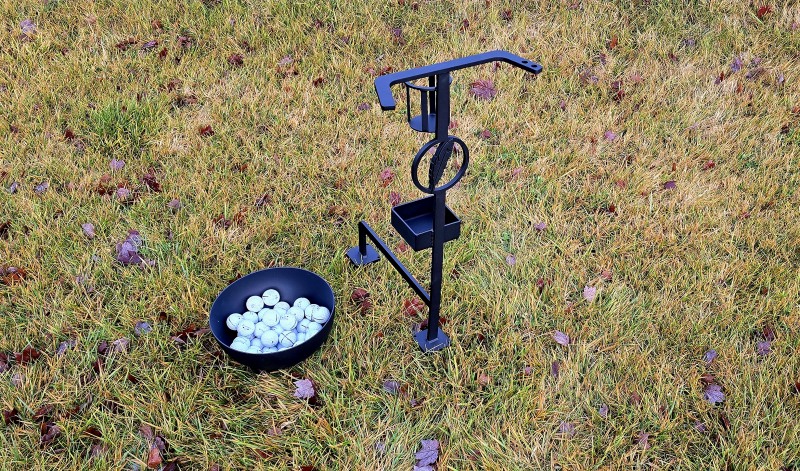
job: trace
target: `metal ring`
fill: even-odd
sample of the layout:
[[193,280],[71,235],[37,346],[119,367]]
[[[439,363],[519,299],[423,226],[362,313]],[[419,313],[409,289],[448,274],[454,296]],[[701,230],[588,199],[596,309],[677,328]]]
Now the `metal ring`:
[[[437,191],[447,190],[456,184],[462,178],[465,173],[469,163],[469,152],[465,143],[457,137],[453,136],[449,136],[443,140],[433,139],[422,146],[415,156],[411,168],[411,176],[413,182],[422,192],[432,194]],[[430,186],[423,186],[418,179],[418,171],[419,165],[423,157],[432,147],[449,142],[449,140],[459,145],[463,153],[463,157],[461,166],[455,176],[445,184],[434,188]]]

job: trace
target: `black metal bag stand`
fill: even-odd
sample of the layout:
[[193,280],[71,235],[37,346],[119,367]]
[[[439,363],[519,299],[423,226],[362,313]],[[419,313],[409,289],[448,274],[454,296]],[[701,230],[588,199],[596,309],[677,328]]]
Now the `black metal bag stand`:
[[[415,252],[432,247],[430,289],[428,293],[365,221],[358,222],[359,245],[348,250],[346,254],[354,265],[361,266],[378,261],[380,256],[373,246],[367,244],[367,236],[429,307],[428,327],[414,336],[422,351],[438,351],[450,345],[449,337],[439,329],[444,243],[459,238],[461,221],[446,205],[446,192],[463,177],[469,162],[468,148],[462,140],[448,134],[450,119],[450,72],[494,61],[503,61],[535,74],[541,73],[541,65],[504,51],[494,51],[381,76],[375,80],[375,87],[382,110],[394,110],[396,104],[391,92],[391,86],[401,82],[406,85],[407,119],[411,128],[419,132],[434,133],[434,138],[422,146],[412,162],[411,174],[414,184],[423,192],[432,195],[396,206],[392,210],[391,219],[392,225]],[[461,166],[455,176],[445,184],[438,186],[456,145],[460,148],[463,155]],[[427,185],[421,184],[418,174],[419,165],[425,154],[435,147],[427,175]],[[420,115],[411,118],[410,92],[412,88],[420,93]],[[428,86],[415,85],[410,81],[428,78]]]

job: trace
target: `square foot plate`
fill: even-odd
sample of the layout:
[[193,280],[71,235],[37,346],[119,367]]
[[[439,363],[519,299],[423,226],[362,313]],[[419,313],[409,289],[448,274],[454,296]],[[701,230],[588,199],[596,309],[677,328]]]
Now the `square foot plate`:
[[450,345],[450,338],[440,329],[439,329],[437,338],[429,341],[427,338],[428,331],[426,329],[420,331],[414,335],[415,339],[423,352],[432,352],[442,350]]
[[357,266],[361,266],[376,262],[380,260],[380,256],[378,253],[371,245],[367,244],[366,249],[366,255],[362,256],[359,250],[359,247],[357,246],[351,248],[346,252],[347,256],[353,264]]

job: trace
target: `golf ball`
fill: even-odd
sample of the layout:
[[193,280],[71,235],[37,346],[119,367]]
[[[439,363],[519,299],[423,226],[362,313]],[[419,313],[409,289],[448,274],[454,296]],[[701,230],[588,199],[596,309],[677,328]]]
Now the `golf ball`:
[[278,350],[277,348],[273,346],[274,347],[264,347],[262,350],[263,353],[270,353],[277,352]]
[[316,322],[312,322],[308,325],[307,332],[307,337],[311,337],[317,333],[322,329],[322,325]]
[[233,340],[229,348],[239,351],[246,351],[250,346],[250,341],[240,337],[238,337]]
[[274,289],[267,289],[262,295],[262,299],[265,305],[271,307],[276,305],[280,300],[280,295],[278,291]]
[[238,332],[240,336],[246,337],[254,334],[255,325],[252,321],[248,320],[244,320],[239,323],[237,328],[237,332]]
[[248,353],[260,354],[261,353],[261,349],[257,347],[253,346],[251,346],[245,351]]
[[233,313],[228,316],[226,323],[227,327],[231,330],[237,330],[237,327],[243,318],[242,314],[238,313]]
[[307,298],[301,297],[296,299],[294,303],[294,307],[297,307],[301,309],[305,309],[307,307],[311,304],[309,300]]
[[290,331],[294,329],[297,325],[297,321],[295,315],[287,311],[281,314],[279,324],[283,330]]
[[262,335],[260,341],[264,347],[273,347],[278,344],[279,340],[279,334],[272,330],[268,330]]
[[246,301],[246,306],[248,311],[257,312],[264,308],[264,301],[261,296],[250,296]]
[[304,319],[299,322],[296,329],[299,333],[303,333],[307,332],[308,328],[308,327],[312,321],[308,320],[310,319]]
[[280,334],[279,341],[279,345],[286,348],[292,347],[296,343],[297,337],[294,331],[285,331]]
[[300,321],[304,318],[304,313],[303,309],[296,306],[290,308],[287,312],[289,314],[293,315],[298,323]]
[[312,312],[312,320],[321,324],[322,324],[328,321],[330,317],[330,313],[329,309],[323,306],[319,306],[317,309]]
[[256,337],[261,337],[265,331],[269,330],[269,326],[267,325],[263,322],[259,322],[255,324],[254,335]]
[[298,333],[296,337],[296,340],[295,345],[297,345],[303,343],[306,339],[306,335],[303,333]]
[[287,310],[291,307],[288,303],[284,301],[279,301],[274,307],[274,309],[282,311],[286,311]]
[[254,324],[259,321],[257,312],[248,311],[243,314],[243,319],[246,320],[250,321],[254,323]]
[[271,327],[278,325],[280,319],[279,312],[273,309],[269,309],[264,315],[262,322],[268,326]]
[[263,348],[264,345],[263,344],[258,336],[257,336],[250,340],[250,346],[252,347],[254,346],[259,348],[259,349]]
[[316,304],[311,304],[305,308],[304,311],[304,317],[307,319],[312,320],[314,310],[320,307]]

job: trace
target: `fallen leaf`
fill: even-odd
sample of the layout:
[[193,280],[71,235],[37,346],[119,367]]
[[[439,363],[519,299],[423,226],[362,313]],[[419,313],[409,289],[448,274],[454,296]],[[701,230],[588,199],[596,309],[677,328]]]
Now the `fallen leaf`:
[[478,374],[478,383],[482,386],[487,386],[490,382],[491,381],[490,377],[486,374],[482,372]]
[[20,28],[23,34],[30,37],[36,33],[37,27],[33,20],[29,19],[25,19],[20,22]]
[[771,342],[767,340],[765,340],[757,343],[757,353],[762,356],[765,356],[769,354],[771,350]]
[[730,66],[732,72],[736,72],[740,70],[743,66],[743,62],[741,56],[736,56],[738,57],[735,57]]
[[410,300],[406,299],[403,301],[402,312],[405,316],[414,317],[420,315],[425,307],[425,303],[418,297],[415,297]]
[[400,204],[402,200],[400,195],[398,192],[392,191],[389,196],[389,200],[392,207],[396,206]]
[[484,129],[479,135],[482,139],[489,139],[492,137],[492,133],[488,129]]
[[664,183],[663,184],[663,188],[666,190],[675,189],[676,187],[676,182],[674,181],[668,181]]
[[366,290],[362,288],[355,288],[351,294],[351,301],[356,304],[359,304],[365,300],[370,296]]
[[516,263],[516,259],[514,255],[512,254],[510,254],[506,256],[506,263],[510,266],[514,266]]
[[607,130],[604,134],[604,138],[609,141],[613,141],[618,137],[617,133],[614,132],[610,130]]
[[152,469],[157,468],[162,464],[162,458],[160,450],[154,445],[150,447],[150,448],[147,460],[147,467]]
[[40,447],[43,448],[53,442],[61,433],[61,429],[56,425],[52,423],[45,423],[43,422],[40,427]]
[[552,335],[553,339],[560,345],[564,346],[568,346],[570,342],[570,338],[566,333],[556,330]]
[[431,440],[421,440],[421,449],[414,455],[417,462],[415,466],[429,466],[434,464],[438,460],[439,452],[439,444],[438,440],[433,439]]
[[33,420],[39,422],[46,421],[50,421],[51,417],[50,416],[55,407],[51,404],[45,404],[40,407],[34,412],[33,416]]
[[296,389],[294,393],[294,397],[304,399],[309,399],[313,398],[316,394],[312,381],[308,379],[301,379],[294,382]]
[[479,99],[486,100],[491,100],[497,95],[497,91],[494,84],[491,80],[476,80],[470,84],[469,93],[475,97]]
[[704,355],[703,360],[708,364],[712,363],[717,357],[718,355],[715,349],[709,349]]
[[605,418],[608,416],[609,412],[609,407],[607,404],[603,404],[598,408],[598,412],[601,417]]
[[540,232],[545,230],[547,226],[548,225],[544,222],[538,222],[533,225],[534,229]]
[[114,46],[120,51],[125,51],[131,47],[131,46],[137,42],[134,38],[129,38],[119,42]]
[[765,16],[773,11],[772,7],[769,5],[763,5],[765,6],[761,6],[757,11],[756,14],[759,19],[763,19],[764,17]]
[[382,186],[385,187],[389,185],[392,181],[393,180],[395,175],[391,168],[387,167],[381,171],[379,176],[382,182]]
[[140,179],[151,191],[158,192],[162,191],[161,184],[157,180],[154,169],[151,168],[148,172],[143,175]]
[[14,181],[16,182],[12,182],[8,189],[8,191],[10,194],[14,194],[18,191],[20,184],[21,183]]
[[597,288],[592,286],[586,286],[584,287],[583,292],[583,297],[586,301],[591,303],[595,300],[597,292]]
[[211,125],[207,124],[207,125],[200,126],[198,129],[200,136],[205,137],[209,137],[214,135],[214,132]]
[[611,270],[607,269],[602,269],[600,273],[600,278],[607,282],[613,281],[612,280],[612,274]]
[[134,230],[129,230],[126,239],[122,242],[116,244],[116,260],[124,265],[135,264],[139,264],[144,261],[138,251],[142,244],[142,239],[138,231]]
[[135,324],[134,328],[134,332],[136,336],[141,336],[151,332],[152,328],[149,323],[142,321],[140,321]]
[[240,54],[231,54],[227,59],[228,63],[233,66],[236,67],[241,67],[243,64],[243,56]]
[[369,103],[363,102],[357,106],[357,109],[360,111],[366,111],[371,109],[371,105]]
[[394,380],[385,380],[383,383],[383,390],[391,394],[397,394],[399,389],[400,389],[400,385],[398,381]]
[[9,425],[19,423],[20,419],[18,414],[18,410],[15,408],[10,409],[2,411],[3,419],[5,425]]
[[704,393],[704,399],[713,404],[722,403],[725,399],[725,395],[722,391],[721,386],[717,384],[710,384],[705,387]]
[[640,431],[637,435],[637,443],[641,448],[645,450],[650,448],[649,439],[650,435],[649,433]]
[[116,340],[111,343],[111,352],[126,353],[129,345],[129,340],[124,337]]
[[616,48],[618,44],[618,38],[616,35],[612,35],[612,36],[607,45],[608,49],[612,50]]
[[15,353],[15,360],[17,364],[23,366],[34,361],[40,357],[41,353],[30,345],[25,346],[21,352]]
[[551,363],[551,374],[554,378],[558,379],[560,372],[560,362],[556,361],[555,361]]
[[57,356],[58,355],[63,355],[68,349],[72,348],[76,345],[76,341],[74,339],[70,339],[60,343],[56,351]]
[[34,188],[34,190],[37,195],[41,195],[42,194],[49,188],[49,182],[45,181],[38,183]]
[[570,422],[562,421],[559,425],[558,432],[570,438],[576,434],[575,425]]
[[0,238],[5,238],[9,235],[11,223],[10,220],[3,221],[5,222],[0,223]]
[[95,237],[95,228],[93,224],[89,223],[85,223],[81,225],[83,231],[87,238],[92,239]]
[[168,202],[167,206],[173,213],[179,211],[177,210],[181,209],[182,205],[181,201],[176,198],[174,198]]

